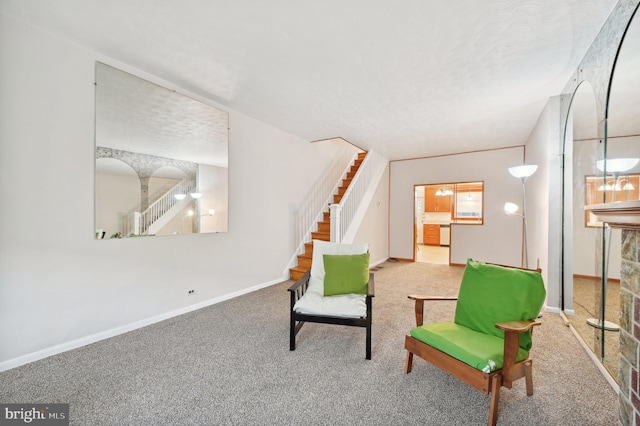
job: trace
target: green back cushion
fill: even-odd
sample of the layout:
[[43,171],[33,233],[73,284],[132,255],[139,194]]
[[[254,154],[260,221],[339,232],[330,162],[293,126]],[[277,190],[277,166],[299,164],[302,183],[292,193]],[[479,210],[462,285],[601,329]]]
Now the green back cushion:
[[324,296],[344,294],[367,294],[368,289],[369,271],[369,253],[354,255],[323,255],[323,259],[325,272],[324,283]]
[[[502,338],[504,338],[504,332],[495,327],[496,323],[502,322],[533,319],[537,317],[540,312],[545,298],[546,292],[542,278],[539,272],[516,269],[487,264],[469,259],[465,269],[458,297],[454,322],[476,331]],[[527,351],[532,347],[531,332],[525,332],[520,335],[520,347]]]

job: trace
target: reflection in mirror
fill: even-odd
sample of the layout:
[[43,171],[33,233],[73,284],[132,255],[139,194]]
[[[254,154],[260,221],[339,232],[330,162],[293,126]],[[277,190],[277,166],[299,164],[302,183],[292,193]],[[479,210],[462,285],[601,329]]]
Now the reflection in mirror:
[[[640,142],[640,86],[637,82],[638,70],[640,66],[640,24],[636,16],[631,23],[623,40],[615,66],[609,94],[605,143],[606,161],[598,164],[606,180],[612,182],[615,188],[624,186],[624,177],[639,174]],[[595,326],[600,335],[601,346],[598,354],[607,368],[615,377],[618,367],[619,344],[620,298],[621,238],[621,230],[606,227],[601,251],[602,273],[606,278],[602,280],[602,297],[599,301]],[[626,191],[615,192],[615,198],[603,199],[604,203],[623,201],[617,197]]]
[[[585,187],[585,205],[589,205],[605,203],[618,202],[635,201],[640,200],[640,193],[639,189],[640,181],[640,174],[620,174],[615,178],[611,174],[607,177],[599,176],[586,176]],[[596,215],[590,211],[585,211],[585,226],[601,228],[603,224],[599,222]]]
[[586,81],[578,86],[573,96],[568,118],[565,137],[564,182],[564,229],[563,242],[565,255],[563,259],[563,304],[565,312],[571,320],[573,327],[580,335],[585,343],[594,353],[598,353],[600,333],[587,322],[597,315],[601,291],[601,263],[598,259],[599,245],[602,241],[602,227],[586,227],[584,206],[590,202],[601,203],[605,193],[597,191],[597,187],[592,190],[586,185],[590,182],[588,176],[602,180],[601,173],[595,165],[604,157],[604,143],[598,136],[598,124],[595,95],[592,86]]
[[97,239],[139,236],[223,232],[228,231],[228,113],[99,62],[96,65],[96,112],[95,159],[96,163],[95,198],[95,235]]

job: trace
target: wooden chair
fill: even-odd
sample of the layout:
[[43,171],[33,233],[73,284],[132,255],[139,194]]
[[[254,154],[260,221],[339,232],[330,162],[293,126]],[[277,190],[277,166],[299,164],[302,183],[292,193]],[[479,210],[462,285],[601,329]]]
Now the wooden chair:
[[[532,361],[529,355],[532,328],[541,324],[537,319],[546,295],[544,285],[539,270],[535,271],[476,262],[470,259],[466,266],[458,297],[436,297],[412,295],[408,297],[415,301],[416,326],[405,338],[406,359],[405,374],[411,373],[414,354],[462,381],[491,396],[488,420],[488,425],[496,425],[498,416],[499,394],[501,387],[511,388],[514,381],[524,377],[528,396],[533,395]],[[441,301],[457,300],[456,311],[454,322],[423,325],[423,310],[425,301]]]
[[372,311],[372,300],[374,296],[374,274],[368,271],[368,261],[365,273],[369,276],[366,284],[366,292],[355,294],[348,293],[331,296],[323,296],[323,286],[325,275],[323,267],[323,258],[325,254],[341,256],[357,255],[366,253],[368,258],[368,245],[355,245],[329,243],[314,240],[314,247],[311,270],[306,272],[304,276],[289,288],[290,296],[290,350],[294,351],[296,347],[296,336],[305,322],[362,327],[366,328],[366,359],[371,359]]

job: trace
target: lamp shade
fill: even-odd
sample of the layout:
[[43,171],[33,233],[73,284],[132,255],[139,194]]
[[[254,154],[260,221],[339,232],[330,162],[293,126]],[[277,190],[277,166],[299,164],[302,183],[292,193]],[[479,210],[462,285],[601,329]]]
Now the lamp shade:
[[517,178],[525,178],[529,177],[534,174],[538,167],[537,165],[524,165],[520,166],[510,167],[508,170],[511,175]]
[[504,210],[505,214],[514,214],[519,208],[519,206],[517,204],[509,202],[506,202],[504,206]]
[[190,193],[190,196],[194,199],[198,199],[202,197],[202,193],[196,192],[192,192],[194,193]]
[[615,159],[598,160],[596,163],[596,167],[601,171],[605,171],[611,173],[618,173],[627,171],[631,169],[637,165],[640,159],[636,158],[619,158]]
[[175,199],[178,200],[183,200],[186,196],[186,194],[181,193],[178,193],[174,194]]

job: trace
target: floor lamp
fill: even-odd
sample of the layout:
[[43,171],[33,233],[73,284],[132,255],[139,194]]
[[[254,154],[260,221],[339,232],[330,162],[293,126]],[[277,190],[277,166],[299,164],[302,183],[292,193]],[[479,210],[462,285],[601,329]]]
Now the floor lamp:
[[522,166],[509,167],[509,173],[513,176],[520,179],[522,183],[523,193],[523,206],[521,215],[516,213],[518,206],[513,203],[506,203],[504,207],[505,214],[510,215],[516,215],[522,217],[524,229],[523,239],[524,249],[524,261],[522,265],[523,267],[528,268],[528,252],[527,231],[526,208],[526,198],[525,183],[528,178],[535,173],[538,167],[537,165],[522,165]]
[[[606,201],[606,174],[610,172],[614,179],[611,189],[612,193],[612,198],[611,203],[615,202],[616,190],[620,186],[619,179],[621,174],[628,171],[637,165],[640,159],[636,158],[619,158],[617,159],[598,160],[595,165],[600,171],[606,173],[603,177],[605,182],[605,203]],[[611,228],[607,227],[607,248],[605,256],[604,266],[601,289],[602,289],[601,302],[602,319],[591,318],[587,319],[587,324],[595,328],[602,329],[609,331],[619,331],[619,325],[609,321],[604,320],[609,265],[611,248]]]

